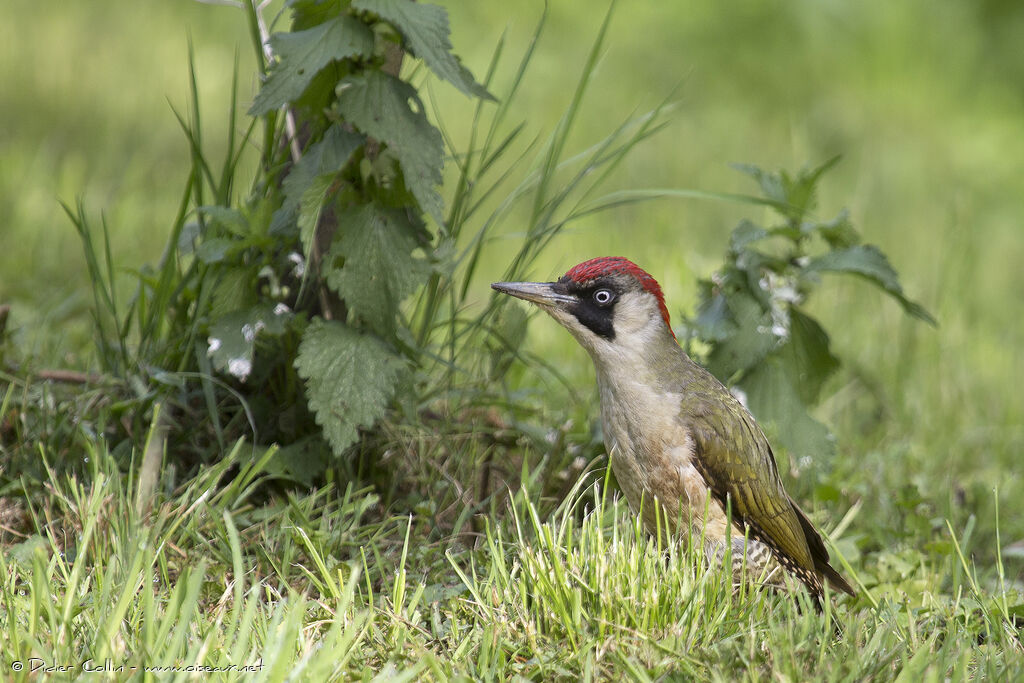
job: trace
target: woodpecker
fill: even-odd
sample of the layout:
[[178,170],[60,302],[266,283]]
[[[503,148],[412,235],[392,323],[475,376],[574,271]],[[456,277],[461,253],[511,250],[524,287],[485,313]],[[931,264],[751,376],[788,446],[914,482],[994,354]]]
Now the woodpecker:
[[604,441],[616,478],[632,510],[641,512],[646,529],[655,534],[657,523],[680,519],[691,539],[704,539],[706,552],[721,558],[730,545],[734,559],[755,570],[773,567],[772,559],[804,583],[819,606],[825,582],[853,596],[855,591],[829,563],[829,554],[818,531],[785,491],[770,444],[751,414],[716,377],[692,360],[679,345],[672,330],[661,287],[652,276],[624,257],[601,257],[578,264],[555,282],[498,282],[491,288],[538,305],[569,331],[592,357],[599,390]]

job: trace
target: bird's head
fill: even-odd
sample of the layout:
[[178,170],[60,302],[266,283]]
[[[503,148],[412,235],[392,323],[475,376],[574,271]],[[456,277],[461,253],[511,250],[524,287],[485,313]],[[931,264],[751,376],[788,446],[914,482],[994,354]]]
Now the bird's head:
[[589,351],[596,362],[625,354],[642,355],[646,349],[669,342],[674,346],[675,342],[661,288],[655,279],[637,265],[623,257],[602,257],[586,261],[575,266],[555,282],[504,282],[491,284],[493,289],[537,304],[571,332],[576,339]]

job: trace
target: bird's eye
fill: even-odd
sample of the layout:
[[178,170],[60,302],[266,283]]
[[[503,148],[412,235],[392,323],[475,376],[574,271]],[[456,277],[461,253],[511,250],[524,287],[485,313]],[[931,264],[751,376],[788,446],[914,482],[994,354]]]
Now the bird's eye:
[[598,289],[593,294],[593,300],[599,305],[606,306],[615,300],[615,293],[608,289]]

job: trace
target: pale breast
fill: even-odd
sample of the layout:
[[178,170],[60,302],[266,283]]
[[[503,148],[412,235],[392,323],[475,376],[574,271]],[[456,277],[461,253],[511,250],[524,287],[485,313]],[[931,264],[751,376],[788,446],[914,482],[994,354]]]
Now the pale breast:
[[662,529],[666,518],[671,528],[676,528],[680,521],[693,533],[703,533],[704,537],[722,539],[726,537],[726,518],[718,502],[712,498],[706,482],[694,465],[694,443],[691,435],[678,419],[679,394],[650,395],[649,386],[639,386],[619,380],[612,389],[607,382],[601,382],[602,421],[606,446],[611,456],[615,476],[631,507],[636,511],[642,510],[645,526],[653,533],[658,526],[653,500],[659,501],[666,516],[662,518]]

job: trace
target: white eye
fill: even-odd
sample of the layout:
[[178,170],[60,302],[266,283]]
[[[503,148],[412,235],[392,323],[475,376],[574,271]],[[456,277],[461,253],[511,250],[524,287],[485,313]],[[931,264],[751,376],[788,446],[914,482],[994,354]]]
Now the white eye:
[[599,305],[606,305],[610,303],[614,300],[615,296],[614,292],[608,289],[599,289],[594,292],[593,297],[594,301]]

